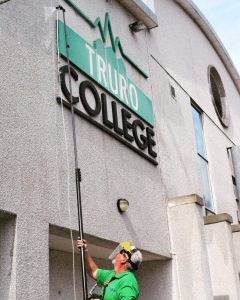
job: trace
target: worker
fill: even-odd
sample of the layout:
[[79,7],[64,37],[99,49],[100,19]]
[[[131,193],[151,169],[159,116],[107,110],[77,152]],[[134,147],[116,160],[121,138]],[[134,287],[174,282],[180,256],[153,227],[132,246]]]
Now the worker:
[[79,250],[83,247],[85,255],[85,259],[87,272],[90,277],[96,280],[101,289],[101,295],[103,300],[134,300],[138,299],[139,293],[139,289],[137,281],[135,277],[134,273],[138,268],[142,261],[142,255],[140,251],[136,248],[132,246],[130,242],[121,242],[108,258],[113,261],[112,262],[114,266],[114,270],[109,270],[99,269],[89,252],[88,249],[86,240],[77,239],[77,247]]

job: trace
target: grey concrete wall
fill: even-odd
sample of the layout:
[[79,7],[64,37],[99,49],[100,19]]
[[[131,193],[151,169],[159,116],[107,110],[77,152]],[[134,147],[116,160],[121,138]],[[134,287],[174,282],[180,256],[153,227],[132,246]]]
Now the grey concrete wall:
[[1,188],[0,197],[1,208],[11,212],[17,215],[15,246],[16,256],[15,264],[16,270],[15,279],[16,291],[15,295],[16,299],[48,299],[48,217],[49,212],[48,205],[57,194],[56,175],[55,133],[54,118],[54,87],[55,68],[53,62],[54,31],[52,30],[53,22],[49,1],[34,2],[28,1],[19,2],[15,1],[9,1],[1,6],[0,36],[1,44],[5,46],[1,48],[1,101],[4,105],[1,111],[0,163],[1,175],[0,184]]
[[19,215],[16,230],[16,246],[17,250],[16,267],[16,289],[17,299],[48,299],[49,291],[49,284],[48,243],[48,223],[44,221],[36,216],[29,215],[28,217]]
[[154,300],[162,300],[166,299],[171,300],[179,299],[176,296],[176,286],[174,280],[174,275],[172,263],[172,259],[167,261],[156,261],[144,262],[139,270],[136,274],[136,278],[138,279],[140,290],[140,295],[139,300],[142,300],[150,298]]
[[175,276],[177,277],[178,299],[184,299],[188,300],[195,299],[203,300],[204,299],[209,300],[213,297],[209,267],[206,243],[204,232],[204,228],[202,216],[202,206],[196,202],[196,195],[190,195],[188,196],[169,199],[168,204],[168,214],[170,222],[171,248],[175,262]]
[[205,225],[205,230],[207,245],[207,249],[208,253],[211,278],[213,289],[213,295],[215,296],[228,295],[230,300],[240,299],[240,290],[238,273],[237,266],[237,261],[235,255],[235,251],[233,241],[232,231],[230,223],[226,221],[215,223]]

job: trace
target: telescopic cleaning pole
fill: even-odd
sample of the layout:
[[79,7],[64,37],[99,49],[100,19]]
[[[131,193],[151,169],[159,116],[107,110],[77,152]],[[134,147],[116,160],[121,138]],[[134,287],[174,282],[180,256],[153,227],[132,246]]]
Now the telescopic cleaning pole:
[[[76,188],[77,198],[78,218],[79,236],[81,240],[84,238],[83,227],[82,206],[81,201],[81,191],[80,187],[81,177],[81,172],[79,167],[78,166],[78,161],[77,148],[76,137],[75,118],[73,102],[72,89],[70,69],[69,53],[69,49],[70,47],[68,43],[66,25],[65,14],[65,10],[61,5],[56,8],[61,10],[63,15],[64,28],[65,42],[66,46],[67,62],[68,70],[69,84],[70,98],[71,110],[72,122],[73,144],[74,149],[75,167],[75,172]],[[88,298],[87,280],[85,262],[84,255],[84,251],[83,246],[80,250],[81,262],[82,283],[83,293],[83,300],[87,300]]]

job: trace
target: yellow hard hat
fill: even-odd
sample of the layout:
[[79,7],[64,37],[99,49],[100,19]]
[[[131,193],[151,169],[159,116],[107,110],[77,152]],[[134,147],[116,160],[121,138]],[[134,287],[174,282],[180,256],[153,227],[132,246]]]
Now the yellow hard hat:
[[120,242],[119,244],[113,251],[110,255],[109,258],[111,260],[115,258],[117,254],[118,254],[123,250],[127,252],[131,252],[131,249],[134,248],[131,243],[132,242],[126,241],[122,241],[124,242]]
[[113,260],[119,253],[123,253],[127,255],[128,259],[129,260],[127,260],[134,270],[137,270],[139,265],[140,264],[142,260],[142,256],[140,252],[138,256],[141,259],[137,262],[133,262],[131,258],[132,258],[132,256],[135,252],[139,252],[140,251],[134,246],[133,246],[131,242],[127,241],[122,241],[124,242],[120,242],[119,244],[111,254],[109,257],[110,260]]

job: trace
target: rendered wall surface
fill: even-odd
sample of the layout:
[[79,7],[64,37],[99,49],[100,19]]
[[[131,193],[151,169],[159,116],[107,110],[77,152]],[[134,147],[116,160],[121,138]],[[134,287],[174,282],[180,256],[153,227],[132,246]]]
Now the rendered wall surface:
[[205,225],[205,230],[207,245],[209,261],[213,291],[214,296],[228,295],[230,300],[240,299],[240,293],[239,280],[237,266],[237,262],[235,257],[235,253],[232,234],[231,225],[227,222],[221,222]]
[[[191,299],[208,300],[212,299],[212,289],[210,273],[208,262],[207,247],[204,232],[202,213],[202,207],[194,201],[196,196],[192,195],[184,197],[180,197],[169,199],[168,206],[168,212],[170,224],[171,242],[171,250],[173,254],[173,258],[175,265],[175,272],[177,275],[177,283],[180,299],[190,300]],[[190,199],[190,203],[186,203],[186,199]]]
[[237,231],[235,231],[231,234],[233,234],[233,238],[234,248],[235,251],[234,251],[237,264],[237,270],[239,279],[240,277],[240,254],[238,250],[240,246],[240,234],[239,230]]
[[[200,179],[198,171],[197,159],[195,147],[195,139],[193,129],[192,115],[189,96],[168,76],[155,60],[152,59],[150,64],[151,68],[151,74],[153,89],[154,106],[156,119],[158,127],[157,135],[159,147],[160,166],[162,174],[162,183],[165,189],[166,194],[168,198],[196,193],[201,195],[201,190]],[[170,94],[170,83],[176,89],[176,99],[173,99]]]

